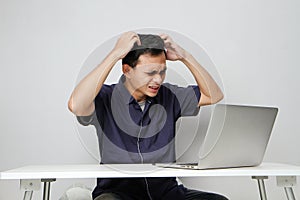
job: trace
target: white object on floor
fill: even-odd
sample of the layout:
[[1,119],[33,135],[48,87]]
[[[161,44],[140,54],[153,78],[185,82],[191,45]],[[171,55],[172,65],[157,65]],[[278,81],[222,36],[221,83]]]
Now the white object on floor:
[[74,184],[67,190],[59,200],[92,200],[92,190],[84,185],[82,184]]

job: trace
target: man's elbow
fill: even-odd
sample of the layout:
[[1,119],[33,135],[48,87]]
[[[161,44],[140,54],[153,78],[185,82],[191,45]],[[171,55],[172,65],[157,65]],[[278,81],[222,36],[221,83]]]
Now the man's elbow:
[[69,111],[75,114],[74,111],[74,109],[73,98],[71,97],[68,102],[68,107]]
[[80,114],[80,109],[78,103],[76,103],[76,100],[75,102],[72,96],[71,96],[68,102],[68,107],[69,111],[73,113],[74,115],[79,116]]
[[217,95],[213,98],[212,99],[212,103],[210,104],[215,104],[219,102],[224,98],[224,94],[221,92],[219,92],[218,95]]
[[218,93],[211,97],[207,96],[203,94],[202,94],[199,102],[199,106],[203,106],[216,104],[217,103],[221,101],[224,97],[223,93],[221,92]]
[[79,116],[88,116],[92,114],[95,109],[95,107],[94,103],[87,105],[89,106],[84,106],[84,104],[83,104],[79,101],[73,101],[75,100],[71,97],[68,102],[68,108],[74,115]]

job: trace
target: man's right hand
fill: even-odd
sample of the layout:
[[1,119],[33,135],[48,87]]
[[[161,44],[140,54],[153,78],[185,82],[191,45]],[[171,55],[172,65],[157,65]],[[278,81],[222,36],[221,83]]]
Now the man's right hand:
[[136,45],[141,45],[141,42],[139,37],[137,33],[130,31],[128,32],[126,32],[121,35],[115,45],[112,52],[114,52],[119,58],[120,59],[124,58],[130,51],[136,42],[138,44]]

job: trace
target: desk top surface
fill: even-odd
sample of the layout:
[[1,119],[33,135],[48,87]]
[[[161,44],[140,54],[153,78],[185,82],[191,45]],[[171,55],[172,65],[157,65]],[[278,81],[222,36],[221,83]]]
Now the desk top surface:
[[178,177],[223,176],[300,176],[300,166],[275,163],[263,163],[259,166],[253,167],[229,168],[225,169],[210,169],[202,170],[180,169],[163,168],[155,166],[151,164],[119,164],[101,165],[97,164],[83,165],[35,165],[22,167],[1,172],[0,175],[0,179],[32,179],[61,178],[95,178],[99,177],[106,178],[145,177]]

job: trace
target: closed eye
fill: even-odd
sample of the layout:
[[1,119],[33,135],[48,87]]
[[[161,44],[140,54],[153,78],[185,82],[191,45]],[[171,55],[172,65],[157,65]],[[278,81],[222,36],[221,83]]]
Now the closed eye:
[[166,73],[167,69],[165,68],[164,70],[160,71],[160,75],[164,75]]
[[150,72],[146,72],[147,75],[152,76],[153,76],[159,73],[160,75],[164,75],[165,74],[167,69],[166,68],[164,69],[163,70],[159,72],[155,70]]
[[151,72],[150,72],[145,73],[151,76],[155,76],[153,75],[157,74],[157,71],[153,71]]

